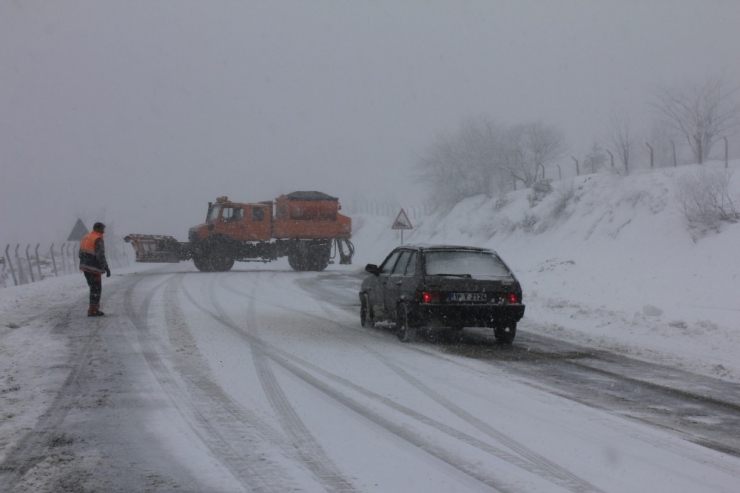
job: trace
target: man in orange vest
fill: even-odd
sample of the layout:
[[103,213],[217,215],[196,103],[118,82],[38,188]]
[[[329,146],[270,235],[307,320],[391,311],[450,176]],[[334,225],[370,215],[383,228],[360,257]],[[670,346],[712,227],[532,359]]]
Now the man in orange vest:
[[102,274],[105,273],[108,278],[111,274],[105,255],[104,240],[105,225],[100,222],[96,222],[93,227],[93,231],[84,236],[80,244],[79,254],[80,268],[84,275],[90,288],[90,293],[88,313],[88,317],[105,316],[104,312],[99,310],[102,290]]

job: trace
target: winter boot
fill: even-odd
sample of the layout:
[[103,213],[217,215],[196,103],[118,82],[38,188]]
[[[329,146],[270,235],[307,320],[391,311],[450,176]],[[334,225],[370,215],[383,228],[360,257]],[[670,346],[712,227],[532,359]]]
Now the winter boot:
[[92,317],[105,316],[104,312],[103,312],[99,310],[99,305],[90,305],[88,311],[88,317]]

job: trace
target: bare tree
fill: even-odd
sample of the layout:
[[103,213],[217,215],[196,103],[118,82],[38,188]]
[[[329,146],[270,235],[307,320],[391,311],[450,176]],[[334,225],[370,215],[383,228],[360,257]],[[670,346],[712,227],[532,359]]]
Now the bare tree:
[[686,138],[697,162],[701,164],[709,157],[712,146],[721,138],[730,134],[740,125],[740,105],[736,102],[735,97],[740,87],[730,87],[724,77],[709,77],[704,82],[693,84],[683,90],[660,87],[656,92],[654,106],[667,120],[672,128]]
[[655,161],[657,166],[662,167],[673,166],[673,150],[674,132],[671,126],[663,119],[654,120],[650,128],[648,136],[648,142],[653,148],[655,152]]
[[608,132],[608,138],[610,142],[610,146],[624,166],[627,175],[629,172],[634,149],[638,141],[636,134],[632,127],[631,121],[628,115],[624,113],[614,112],[611,117]]
[[502,168],[513,178],[514,183],[521,181],[527,188],[536,181],[536,177],[537,169],[531,166],[527,166],[525,148],[525,125],[517,125],[507,129],[504,136],[502,143],[500,159]]
[[545,179],[545,167],[550,163],[560,158],[565,151],[565,139],[562,132],[558,128],[553,125],[548,125],[541,122],[535,122],[527,125],[525,133],[527,150],[534,168],[541,173],[540,178]]
[[731,195],[729,185],[731,178],[731,173],[725,170],[718,170],[710,168],[702,168],[700,172],[681,177],[677,183],[677,198],[682,207],[685,217],[691,227],[710,228],[717,229],[722,221],[733,223],[740,221],[740,209],[735,198]]
[[429,197],[437,206],[450,207],[465,198],[483,194],[490,197],[500,185],[502,174],[497,162],[498,151],[500,144],[500,128],[496,123],[485,117],[465,119],[457,133],[440,136],[417,161],[416,168],[419,179],[429,185]]
[[515,184],[520,181],[528,188],[544,176],[546,166],[560,156],[565,148],[563,135],[556,127],[538,122],[508,127],[500,125],[486,117],[475,117],[463,121],[458,131],[453,134],[441,136],[417,159],[416,168],[418,178],[428,184],[430,198],[441,207],[450,207],[465,198],[483,194],[490,197],[515,188]]
[[526,187],[530,187],[539,180],[545,178],[545,169],[547,165],[560,158],[565,151],[565,140],[562,133],[557,127],[540,122],[511,126],[506,134],[502,147],[502,167],[507,170],[516,181],[521,181]]

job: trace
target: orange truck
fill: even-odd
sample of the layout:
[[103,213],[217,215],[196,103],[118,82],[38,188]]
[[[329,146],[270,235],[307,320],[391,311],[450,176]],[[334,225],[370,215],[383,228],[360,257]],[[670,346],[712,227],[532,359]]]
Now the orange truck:
[[337,198],[318,191],[297,191],[280,197],[273,201],[250,203],[231,202],[226,196],[217,198],[215,203],[209,201],[206,222],[190,228],[187,242],[179,242],[172,236],[132,234],[125,237],[125,241],[131,243],[135,251],[137,262],[177,262],[191,260],[199,271],[229,271],[236,261],[248,261],[268,262],[287,256],[290,266],[296,271],[323,271],[338,255],[340,264],[350,264],[354,253],[354,247],[350,240],[351,234],[351,218],[339,213],[341,206]]

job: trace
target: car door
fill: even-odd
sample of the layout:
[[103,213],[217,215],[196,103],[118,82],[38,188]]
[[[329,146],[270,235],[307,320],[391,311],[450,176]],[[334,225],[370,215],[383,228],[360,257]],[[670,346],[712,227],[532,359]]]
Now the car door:
[[375,284],[377,288],[374,293],[370,293],[370,299],[377,319],[388,319],[389,316],[385,308],[385,299],[388,280],[401,252],[400,250],[394,250],[379,267],[379,272]]
[[407,268],[411,260],[415,259],[415,251],[411,250],[402,250],[396,263],[387,280],[385,294],[384,305],[389,318],[395,321],[396,313],[396,309],[399,299],[403,296],[404,290],[404,283],[408,284]]

